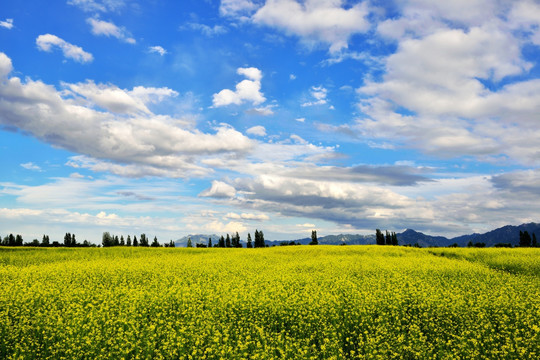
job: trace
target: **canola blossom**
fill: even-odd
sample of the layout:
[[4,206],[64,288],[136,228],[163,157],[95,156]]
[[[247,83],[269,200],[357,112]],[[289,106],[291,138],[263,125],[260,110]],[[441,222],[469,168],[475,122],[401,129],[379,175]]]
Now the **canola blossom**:
[[260,249],[144,248],[46,248],[0,249],[0,359],[536,359],[540,358],[540,249],[426,249],[367,246],[292,246]]

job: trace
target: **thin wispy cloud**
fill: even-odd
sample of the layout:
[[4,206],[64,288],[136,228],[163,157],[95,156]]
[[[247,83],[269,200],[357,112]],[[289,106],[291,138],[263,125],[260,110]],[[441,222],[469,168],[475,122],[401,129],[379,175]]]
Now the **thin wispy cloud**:
[[7,18],[9,19],[3,20],[5,21],[0,21],[0,27],[2,27],[8,29],[12,29],[14,26],[13,19]]

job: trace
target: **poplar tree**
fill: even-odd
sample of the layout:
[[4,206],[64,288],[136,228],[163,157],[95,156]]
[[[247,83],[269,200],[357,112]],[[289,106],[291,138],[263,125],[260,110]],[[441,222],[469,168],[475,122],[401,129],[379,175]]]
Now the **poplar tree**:
[[316,230],[312,230],[311,239],[311,241],[309,245],[318,245],[317,233]]
[[250,233],[248,233],[247,238],[247,248],[253,248],[252,239]]
[[381,231],[380,229],[376,229],[376,244],[379,245],[385,245],[385,240],[384,236]]

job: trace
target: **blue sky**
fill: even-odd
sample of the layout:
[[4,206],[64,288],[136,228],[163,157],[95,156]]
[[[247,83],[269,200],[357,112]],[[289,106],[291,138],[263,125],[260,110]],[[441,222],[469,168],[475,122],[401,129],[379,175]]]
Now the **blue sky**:
[[452,1],[240,0],[204,1],[70,0],[49,2],[37,1],[4,1],[0,5],[0,234],[19,233],[28,241],[46,234],[61,241],[66,232],[76,233],[78,239],[99,242],[103,231],[124,235],[144,233],[165,242],[188,234],[239,233],[243,237],[261,228],[269,240],[308,237],[315,228],[320,235],[344,233],[373,233],[375,228],[401,231],[407,228],[448,236],[487,231],[502,225],[540,220],[540,4],[536,1]]

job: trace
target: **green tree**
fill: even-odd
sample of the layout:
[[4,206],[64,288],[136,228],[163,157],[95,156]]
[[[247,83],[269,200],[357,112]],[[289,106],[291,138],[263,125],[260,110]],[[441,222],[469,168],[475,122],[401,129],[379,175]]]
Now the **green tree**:
[[121,235],[120,240],[120,246],[124,246],[126,245],[125,242],[123,235]]
[[233,243],[233,247],[237,248],[241,248],[242,246],[241,242],[240,241],[240,237],[237,231],[234,236],[232,241]]
[[104,232],[102,236],[102,246],[105,247],[109,247],[113,245],[113,239],[109,232]]
[[133,242],[133,246],[136,247],[140,246],[139,245],[138,241],[136,236],[134,236]]
[[310,241],[309,245],[318,245],[317,233],[316,230],[312,230],[311,239],[311,243]]
[[537,241],[537,239],[535,233],[533,233],[532,237],[532,241],[531,245],[532,247],[536,247],[538,246]]
[[192,245],[192,241],[190,237],[188,237],[187,246],[189,248],[193,247]]
[[140,235],[139,246],[143,247],[147,247],[149,246],[149,242],[148,239],[144,233]]
[[69,247],[71,246],[71,235],[70,233],[66,233],[64,237],[64,246]]
[[155,236],[152,243],[151,242],[151,247],[159,247],[161,246],[159,242],[158,241],[157,236]]
[[225,238],[222,236],[224,235],[222,235],[219,240],[218,243],[218,247],[223,248],[225,247]]
[[388,230],[386,230],[385,243],[385,245],[392,245],[392,241],[391,236]]
[[391,235],[392,245],[397,246],[398,244],[397,234],[394,232],[393,231]]
[[131,246],[132,244],[131,238],[130,235],[128,235],[126,241],[126,246]]
[[17,234],[15,240],[15,246],[23,246],[23,239],[21,235]]
[[47,247],[51,245],[50,244],[49,236],[44,234],[42,238],[41,246],[43,247]]
[[253,248],[252,239],[250,233],[248,233],[247,238],[247,248]]
[[522,232],[521,230],[520,233],[520,239],[519,246],[522,247],[530,247],[531,245],[531,238],[528,232],[526,231]]
[[209,236],[207,247],[210,248],[212,247],[212,240]]
[[385,245],[385,239],[383,234],[380,229],[376,229],[376,244],[379,245]]
[[231,246],[231,240],[229,234],[227,234],[226,237],[225,243],[225,247],[230,248]]

